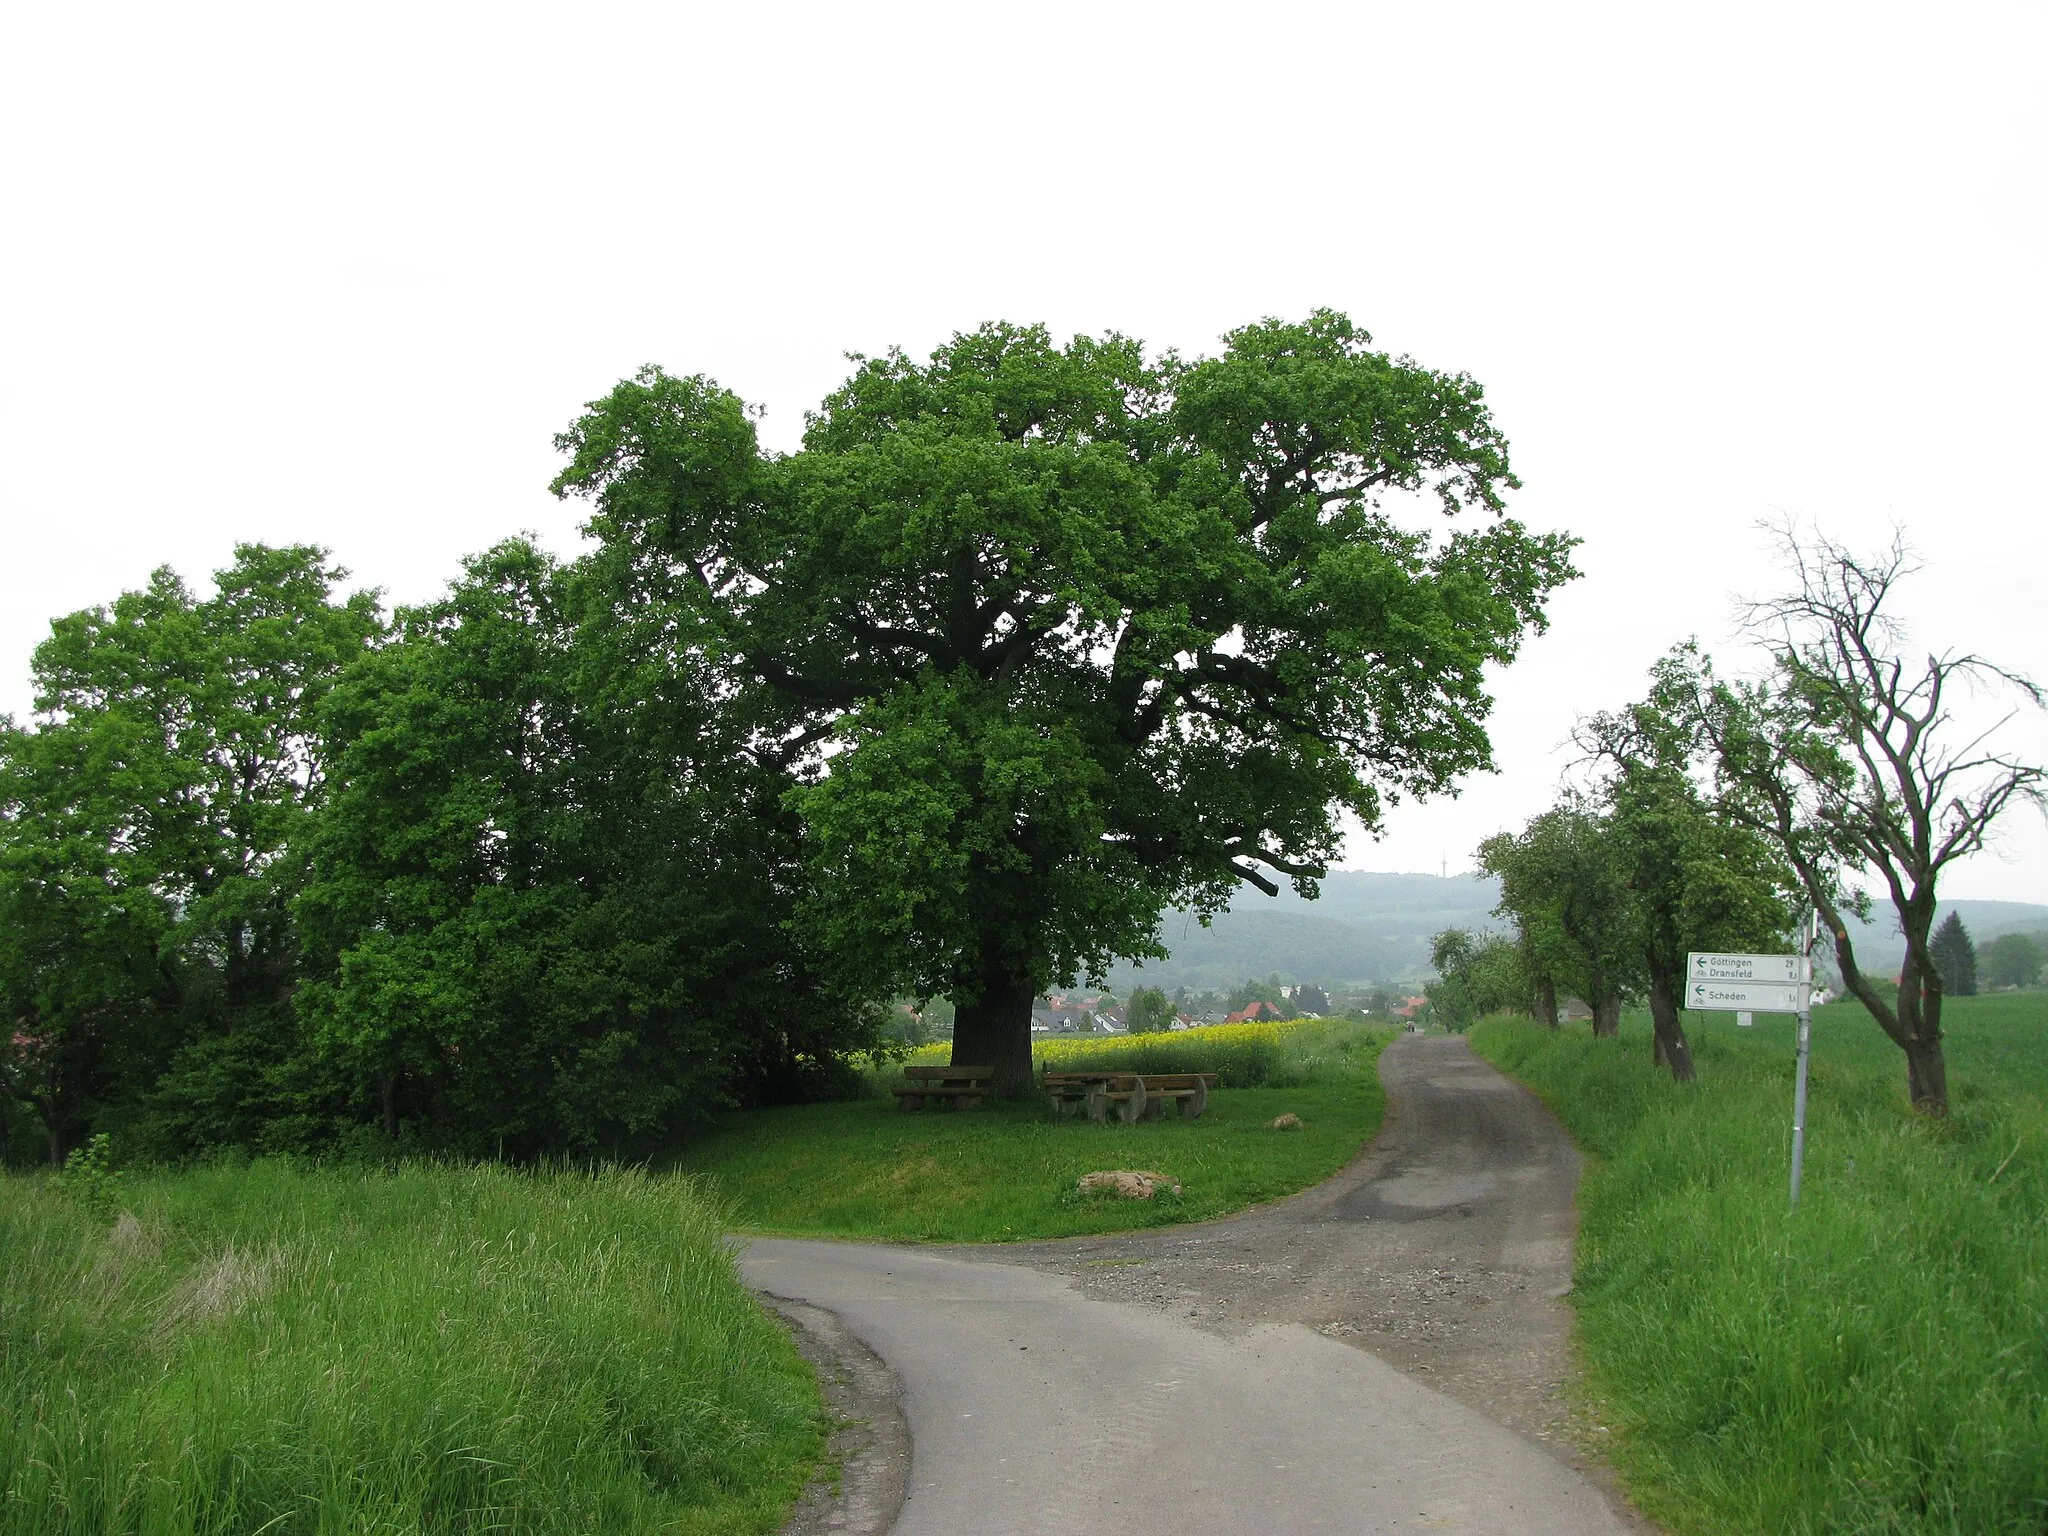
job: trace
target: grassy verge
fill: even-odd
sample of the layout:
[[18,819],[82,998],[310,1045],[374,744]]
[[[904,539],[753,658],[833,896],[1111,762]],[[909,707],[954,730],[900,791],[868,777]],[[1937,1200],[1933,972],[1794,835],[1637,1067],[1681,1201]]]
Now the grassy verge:
[[1914,1117],[1905,1103],[1903,1059],[1858,1007],[1837,1004],[1816,1014],[1805,1189],[1796,1215],[1786,1210],[1793,1044],[1789,1019],[1738,1031],[1728,1015],[1689,1016],[1701,1080],[1683,1089],[1651,1067],[1648,1019],[1627,1019],[1620,1041],[1594,1041],[1582,1027],[1553,1034],[1526,1023],[1491,1020],[1473,1030],[1473,1047],[1543,1095],[1594,1158],[1584,1185],[1575,1301],[1593,1408],[1616,1433],[1615,1456],[1640,1504],[1676,1532],[2042,1532],[2048,1529],[2048,994],[1951,999],[1946,1019],[1953,1113],[1944,1123]]
[[816,1386],[787,1339],[739,1284],[719,1235],[720,1215],[683,1179],[418,1167],[367,1175],[257,1166],[129,1178],[121,1200],[133,1214],[112,1226],[63,1201],[46,1178],[0,1178],[0,1531],[12,1536],[121,1533],[614,1532],[720,1533],[772,1531],[821,1448]]
[[[1301,1025],[1221,1027],[1166,1036],[1047,1042],[1040,1054],[1061,1068],[1129,1067],[1160,1071],[1219,1071],[1221,1083],[1201,1120],[1095,1125],[1078,1116],[1058,1119],[1044,1103],[992,1104],[976,1111],[901,1113],[887,1097],[734,1115],[677,1154],[682,1167],[709,1176],[742,1225],[757,1232],[896,1240],[1003,1241],[1093,1233],[1205,1219],[1307,1187],[1340,1168],[1377,1129],[1385,1105],[1374,1065],[1390,1034],[1359,1025],[1307,1023]],[[1156,1169],[1183,1181],[1184,1195],[1140,1202],[1080,1198],[1074,1181],[1089,1170],[1118,1167]],[[1302,1132],[1273,1132],[1266,1123],[1289,1111],[1306,1122]]]

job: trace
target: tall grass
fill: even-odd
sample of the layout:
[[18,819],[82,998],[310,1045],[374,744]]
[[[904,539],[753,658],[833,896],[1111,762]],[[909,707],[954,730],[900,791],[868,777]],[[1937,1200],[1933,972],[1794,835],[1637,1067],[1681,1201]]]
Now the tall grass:
[[772,1530],[820,1447],[815,1386],[787,1339],[738,1283],[713,1210],[686,1180],[623,1172],[522,1174],[494,1168],[412,1167],[366,1175],[259,1165],[129,1178],[126,1215],[110,1228],[38,1178],[0,1179],[0,1533],[15,1536],[455,1532],[750,1532]]
[[1949,1000],[1952,1114],[1943,1122],[1913,1115],[1905,1100],[1903,1059],[1856,1007],[1824,1008],[1816,1019],[1806,1177],[1799,1210],[1788,1211],[1787,1180],[1793,1049],[1789,1020],[1738,1031],[1727,1018],[1692,1019],[1700,1081],[1680,1087],[1651,1066],[1648,1020],[1628,1019],[1618,1042],[1493,1020],[1474,1029],[1473,1046],[1540,1092],[1596,1159],[1586,1179],[1575,1299],[1596,1412],[1618,1432],[1617,1458],[1641,1503],[1677,1531],[2041,1533],[2048,1528],[2048,998],[2037,994]]

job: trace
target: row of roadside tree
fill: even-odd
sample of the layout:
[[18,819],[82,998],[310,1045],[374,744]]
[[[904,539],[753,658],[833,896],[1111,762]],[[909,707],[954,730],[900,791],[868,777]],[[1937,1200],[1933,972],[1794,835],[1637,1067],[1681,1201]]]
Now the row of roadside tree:
[[[2043,770],[1997,749],[1980,721],[1956,718],[1956,694],[1966,688],[2001,690],[2039,706],[2039,687],[1978,655],[1911,653],[1889,603],[1914,562],[1900,540],[1876,560],[1785,529],[1782,546],[1796,589],[1749,610],[1749,629],[1768,661],[1759,677],[1728,679],[1696,644],[1679,645],[1653,668],[1649,693],[1635,705],[1580,722],[1580,779],[1519,833],[1492,836],[1477,849],[1478,867],[1501,880],[1500,913],[1514,924],[1512,940],[1448,931],[1435,940],[1437,1015],[1457,1023],[1493,1009],[1525,1009],[1555,1028],[1561,996],[1576,995],[1591,1007],[1595,1035],[1615,1035],[1625,1002],[1648,1002],[1657,1057],[1681,1081],[1696,1076],[1681,1007],[1689,951],[1782,952],[1804,949],[1809,914],[1818,915],[1817,965],[1829,967],[1903,1053],[1914,1106],[1940,1114],[1948,1104],[1941,1022],[1944,995],[1976,990],[1975,953],[1958,919],[1936,929],[1937,887],[1944,870],[1982,847],[1996,821],[2016,805],[2042,802]],[[1859,962],[1847,916],[1868,916],[1875,903],[1890,909],[1906,947],[1898,978],[1870,976]],[[2008,945],[2014,970],[2039,974],[2018,945]]]

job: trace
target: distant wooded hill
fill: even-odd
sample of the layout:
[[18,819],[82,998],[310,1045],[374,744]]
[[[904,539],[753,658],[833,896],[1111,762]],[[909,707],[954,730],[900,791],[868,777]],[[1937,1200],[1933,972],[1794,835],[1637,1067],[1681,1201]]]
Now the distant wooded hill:
[[1482,877],[1335,871],[1323,882],[1319,900],[1306,902],[1286,887],[1272,899],[1248,888],[1204,930],[1190,914],[1168,913],[1160,931],[1172,958],[1138,967],[1125,964],[1112,973],[1111,986],[1126,988],[1136,984],[1216,989],[1277,972],[1288,982],[1376,982],[1419,979],[1428,972],[1429,937],[1447,927],[1500,928],[1491,911],[1498,899],[1497,882]]
[[[1939,904],[1936,926],[1952,911],[1959,914],[1974,943],[1980,948],[1988,941],[2006,933],[2048,934],[2048,906],[2022,902],[1961,900]],[[1903,959],[1904,947],[1890,904],[1874,901],[1870,922],[1854,934],[1859,964],[1894,972]]]
[[[1418,981],[1428,974],[1429,937],[1445,928],[1500,929],[1506,925],[1491,912],[1498,898],[1497,882],[1483,877],[1335,871],[1323,883],[1320,899],[1308,903],[1286,888],[1273,899],[1248,889],[1205,930],[1188,914],[1168,913],[1160,929],[1171,958],[1139,967],[1126,963],[1113,970],[1109,984],[1121,992],[1137,985],[1218,989],[1278,972],[1284,982],[1359,983]],[[1979,945],[2006,932],[2048,932],[2048,904],[1965,900],[1942,904],[1942,916],[1954,909]],[[1880,904],[1855,936],[1859,959],[1876,972],[1896,969],[1904,950],[1888,907]]]

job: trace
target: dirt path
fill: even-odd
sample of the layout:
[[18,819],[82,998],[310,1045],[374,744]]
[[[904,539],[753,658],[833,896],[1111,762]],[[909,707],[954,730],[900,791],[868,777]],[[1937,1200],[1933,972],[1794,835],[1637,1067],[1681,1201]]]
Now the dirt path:
[[1090,1296],[1152,1307],[1229,1334],[1272,1323],[1299,1323],[1364,1350],[1524,1436],[1599,1483],[1622,1519],[1649,1530],[1617,1494],[1611,1474],[1569,1431],[1562,1388],[1571,1370],[1568,1309],[1579,1158],[1567,1135],[1539,1101],[1471,1053],[1462,1037],[1416,1036],[1399,1039],[1380,1059],[1389,1110],[1380,1136],[1339,1174],[1299,1196],[1204,1225],[1111,1237],[947,1250],[952,1255],[1035,1267],[1069,1276]]

